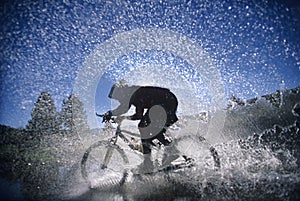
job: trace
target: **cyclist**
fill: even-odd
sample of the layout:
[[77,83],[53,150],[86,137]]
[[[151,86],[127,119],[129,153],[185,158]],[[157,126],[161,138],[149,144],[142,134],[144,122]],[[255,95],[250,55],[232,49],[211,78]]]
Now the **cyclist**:
[[116,100],[120,102],[120,104],[116,109],[106,112],[103,117],[103,122],[106,122],[110,120],[112,116],[119,116],[127,112],[133,104],[135,107],[135,114],[125,118],[132,120],[140,120],[138,127],[141,135],[141,139],[144,157],[144,161],[140,167],[140,171],[153,171],[153,164],[151,158],[151,145],[153,145],[153,140],[156,139],[162,144],[168,146],[173,141],[165,135],[168,127],[175,123],[178,119],[176,115],[178,101],[175,95],[168,89],[159,87],[147,86],[129,86],[125,84],[114,84],[110,92],[108,97]]

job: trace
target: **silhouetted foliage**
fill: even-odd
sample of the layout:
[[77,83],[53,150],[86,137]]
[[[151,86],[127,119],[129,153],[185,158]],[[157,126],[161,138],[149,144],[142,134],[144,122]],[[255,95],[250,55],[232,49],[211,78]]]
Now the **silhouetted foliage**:
[[59,117],[61,129],[76,132],[84,131],[88,129],[87,118],[84,112],[83,104],[82,103],[77,96],[76,96],[72,94],[67,98],[65,99],[63,103],[63,107]]
[[239,98],[238,98],[234,95],[232,95],[229,101],[228,109],[229,108],[233,108],[238,105],[239,106],[244,106],[245,104],[245,102]]
[[40,96],[39,96],[31,113],[32,118],[28,123],[26,127],[26,129],[30,131],[45,132],[54,132],[58,130],[59,126],[57,118],[58,116],[54,102],[51,96],[48,92],[42,92]]

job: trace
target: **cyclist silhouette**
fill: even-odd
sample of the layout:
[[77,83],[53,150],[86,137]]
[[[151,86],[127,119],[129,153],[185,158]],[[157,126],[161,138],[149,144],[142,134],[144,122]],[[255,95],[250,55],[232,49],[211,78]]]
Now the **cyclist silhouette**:
[[167,128],[173,124],[178,120],[176,114],[178,103],[176,96],[168,89],[159,87],[147,86],[129,86],[125,84],[114,84],[110,92],[108,97],[116,100],[120,102],[120,104],[116,109],[106,112],[103,117],[103,122],[109,121],[114,116],[119,116],[127,112],[133,104],[135,107],[135,114],[125,118],[132,120],[140,120],[138,127],[141,135],[141,139],[144,157],[144,162],[140,165],[145,169],[152,169],[153,165],[151,158],[151,145],[153,145],[153,140],[156,139],[162,144],[168,146],[173,141],[165,135]]

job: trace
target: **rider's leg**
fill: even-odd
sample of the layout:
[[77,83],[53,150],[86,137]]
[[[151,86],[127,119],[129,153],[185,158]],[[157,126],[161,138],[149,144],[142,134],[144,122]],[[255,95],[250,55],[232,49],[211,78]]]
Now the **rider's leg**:
[[167,122],[165,128],[164,127],[158,135],[157,135],[156,139],[157,139],[165,146],[164,153],[162,161],[162,166],[170,165],[171,162],[175,160],[179,157],[180,157],[180,153],[179,151],[173,143],[172,145],[172,139],[171,137],[166,135],[166,131],[169,125],[173,124],[174,123]]
[[148,131],[149,132],[146,128],[149,124],[149,115],[148,110],[144,116],[143,116],[138,125],[139,133],[140,131],[142,145],[143,149],[143,153],[146,154],[151,154],[151,142],[148,137],[149,135]]
[[165,125],[166,127],[170,127],[172,125],[179,120],[178,119],[178,118],[175,112],[173,111],[168,111],[167,121]]
[[142,141],[143,154],[151,154],[151,142],[149,142],[149,140],[144,139],[140,140]]
[[141,139],[143,150],[144,158],[143,162],[139,165],[138,170],[139,173],[148,173],[153,172],[154,168],[153,161],[152,163],[151,156],[151,144],[152,140],[147,138],[148,135],[149,137],[149,133],[147,133],[147,129],[143,129],[148,126],[149,123],[148,120],[147,112],[140,122],[138,126],[141,136],[142,139]]
[[138,166],[137,171],[137,172],[141,174],[153,172],[154,170],[154,166],[151,157],[151,142],[148,140],[146,140],[142,139],[143,153],[144,159],[142,163]]
[[156,137],[156,139],[158,139],[163,145],[167,146],[171,144],[172,140],[170,137],[166,137],[166,128],[163,128],[160,132]]
[[173,140],[169,139],[171,138],[166,136],[166,130],[172,125],[176,122],[178,121],[178,119],[175,112],[176,112],[176,107],[175,110],[172,108],[166,108],[169,109],[165,112],[167,112],[167,118],[164,126],[159,133],[156,138],[163,144],[166,146],[170,145],[172,141]]

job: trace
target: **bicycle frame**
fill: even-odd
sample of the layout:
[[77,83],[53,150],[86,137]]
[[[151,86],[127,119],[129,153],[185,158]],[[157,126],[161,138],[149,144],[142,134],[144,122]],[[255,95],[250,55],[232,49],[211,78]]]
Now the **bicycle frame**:
[[[129,132],[131,131],[121,130],[121,124],[122,120],[120,123],[117,123],[118,124],[115,132],[115,135],[109,139],[109,142],[114,145],[116,145],[119,137],[132,149],[135,150],[142,152],[139,149],[134,146],[134,144],[122,133],[126,133],[132,136],[136,137],[140,137],[141,136],[135,133]],[[116,123],[116,122],[113,121],[113,123]]]
[[[94,143],[86,150],[82,158],[81,163],[81,173],[84,179],[89,180],[89,172],[86,166],[89,157],[92,150],[99,147],[106,149],[104,153],[101,157],[102,161],[98,163],[98,168],[102,169],[105,173],[106,170],[111,170],[110,162],[115,155],[114,153],[117,152],[118,157],[121,157],[121,160],[116,160],[124,165],[123,175],[121,179],[119,180],[118,185],[122,185],[124,183],[127,176],[129,167],[127,165],[129,164],[129,160],[124,149],[126,145],[136,154],[141,157],[143,157],[143,152],[141,146],[136,146],[136,142],[133,142],[133,137],[140,138],[140,135],[132,132],[121,129],[122,118],[111,119],[108,123],[116,123],[118,128],[113,128],[114,134],[113,136],[105,140],[101,140]],[[178,169],[193,166],[193,159],[183,154],[182,153],[182,157],[186,160],[187,164],[182,165],[180,164],[176,164],[173,166],[167,166],[163,167],[158,160],[157,167],[159,171],[168,171],[171,169]],[[208,146],[209,150],[214,161],[214,166],[216,170],[220,169],[221,165],[217,150],[212,146]],[[154,143],[153,147],[156,151],[158,158],[161,159],[160,157],[163,150],[159,144]],[[184,138],[191,138],[188,136],[183,136],[173,141],[172,146],[176,147],[178,142]],[[117,144],[120,137],[126,144]],[[200,138],[201,141],[206,141],[204,138]],[[125,136],[125,134],[132,136],[131,140],[129,136]]]
[[[131,141],[121,132],[126,132],[127,133],[134,136],[138,136],[137,134],[127,131],[123,130],[123,131],[121,129],[121,121],[120,123],[116,123],[118,124],[115,134],[112,138],[109,139],[110,144],[117,146],[117,141],[119,136],[132,150],[140,151],[142,154],[142,151],[135,147],[133,143],[129,142]],[[101,166],[101,169],[103,169],[107,168],[107,164],[108,164],[112,156],[113,152],[113,147],[109,147],[105,155],[104,162]]]

